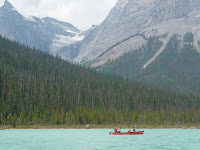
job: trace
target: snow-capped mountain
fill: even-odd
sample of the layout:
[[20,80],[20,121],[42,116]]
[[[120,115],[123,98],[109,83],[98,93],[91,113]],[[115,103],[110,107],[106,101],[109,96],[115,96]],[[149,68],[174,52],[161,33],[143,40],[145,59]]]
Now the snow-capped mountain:
[[60,48],[70,45],[78,41],[81,41],[84,37],[83,33],[71,24],[70,23],[62,22],[52,18],[46,17],[47,18],[42,18],[22,16],[19,12],[17,12],[13,6],[6,0],[5,0],[4,4],[0,9],[0,34],[11,39],[30,46],[56,55]]

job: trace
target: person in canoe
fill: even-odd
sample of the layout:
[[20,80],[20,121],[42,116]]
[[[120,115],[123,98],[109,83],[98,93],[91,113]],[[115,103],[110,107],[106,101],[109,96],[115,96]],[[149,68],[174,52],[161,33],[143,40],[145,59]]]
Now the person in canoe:
[[119,133],[121,132],[117,130],[117,125],[114,130],[115,133]]

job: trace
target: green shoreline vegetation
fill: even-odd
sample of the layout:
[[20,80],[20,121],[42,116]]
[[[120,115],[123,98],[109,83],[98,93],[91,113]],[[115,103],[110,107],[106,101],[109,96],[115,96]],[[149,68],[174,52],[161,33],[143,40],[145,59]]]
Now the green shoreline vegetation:
[[121,125],[127,127],[126,125],[137,123],[140,128],[145,127],[174,127],[178,126],[185,127],[197,127],[200,123],[200,97],[192,95],[189,96],[182,94],[154,88],[136,83],[128,80],[124,80],[118,77],[99,73],[91,69],[82,67],[75,64],[71,64],[58,58],[37,50],[28,47],[1,37],[0,38],[0,126],[3,128],[56,128],[58,127],[81,128],[89,124],[95,124],[97,128],[103,128],[108,126],[111,128]]
[[[2,122],[5,128],[58,128],[86,128],[88,124],[88,128],[108,128],[106,127],[112,128],[116,126],[123,127],[127,127],[132,128],[135,121],[139,127],[146,128],[177,128],[175,127],[182,128],[199,127],[200,115],[200,111],[196,112],[190,112],[186,109],[183,111],[174,112],[176,111],[164,112],[152,111],[149,109],[140,112],[136,111],[130,112],[132,111],[126,110],[123,114],[122,110],[118,113],[116,109],[109,110],[104,112],[102,108],[97,109],[93,110],[93,109],[88,110],[83,107],[74,108],[74,112],[67,112],[66,114],[58,111],[59,110],[55,111],[52,115],[44,114],[39,113],[35,108],[35,112],[29,111],[28,115],[22,112],[18,118],[16,114],[12,115],[10,112],[7,117],[6,121]],[[36,114],[40,114],[39,116]]]

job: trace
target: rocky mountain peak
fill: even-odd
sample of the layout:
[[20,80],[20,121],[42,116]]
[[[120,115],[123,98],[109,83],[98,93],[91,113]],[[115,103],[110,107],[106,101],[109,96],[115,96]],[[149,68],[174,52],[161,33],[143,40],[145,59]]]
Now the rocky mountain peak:
[[13,5],[7,0],[5,0],[4,3],[3,8],[10,9],[14,9]]

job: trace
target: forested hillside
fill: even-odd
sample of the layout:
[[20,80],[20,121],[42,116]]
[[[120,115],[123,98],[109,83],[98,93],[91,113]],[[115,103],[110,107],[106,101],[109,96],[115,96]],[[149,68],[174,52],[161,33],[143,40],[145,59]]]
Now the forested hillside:
[[175,35],[171,37],[165,48],[161,54],[148,66],[144,68],[145,64],[152,58],[162,45],[162,41],[159,41],[158,37],[152,37],[148,39],[147,46],[142,49],[131,52],[126,54],[122,56],[118,59],[110,62],[106,64],[99,69],[108,74],[115,74],[120,76],[126,79],[127,78],[131,80],[139,82],[143,84],[148,84],[154,86],[163,88],[164,87],[177,92],[184,93],[188,95],[191,94],[200,95],[200,75],[199,77],[200,69],[200,54],[194,46],[194,35],[189,31],[184,37],[182,42],[180,39],[180,35]]
[[7,39],[0,37],[0,125],[11,125],[14,127],[18,125],[57,125],[62,124],[66,125],[81,124],[106,124],[131,124],[135,122],[146,125],[151,124],[159,125],[164,124],[170,124],[170,125],[187,123],[194,124],[200,123],[200,101],[199,97],[191,96],[190,97],[175,93],[171,93],[164,90],[160,90],[138,84],[131,81],[125,81],[119,77],[104,75],[90,69],[86,69],[74,64],[72,64],[50,55],[11,41]]

